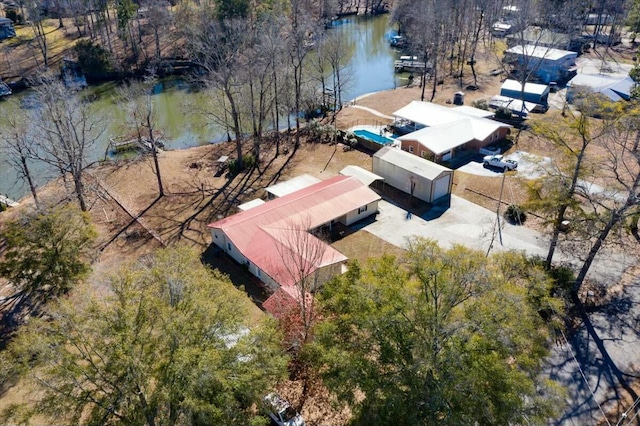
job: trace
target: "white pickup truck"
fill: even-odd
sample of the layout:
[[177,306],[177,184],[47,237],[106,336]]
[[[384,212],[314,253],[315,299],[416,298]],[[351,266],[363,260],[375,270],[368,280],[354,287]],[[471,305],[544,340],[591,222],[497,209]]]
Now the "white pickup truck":
[[501,169],[504,171],[508,171],[517,169],[518,163],[514,160],[509,160],[505,159],[503,155],[488,155],[483,158],[483,166],[489,166]]

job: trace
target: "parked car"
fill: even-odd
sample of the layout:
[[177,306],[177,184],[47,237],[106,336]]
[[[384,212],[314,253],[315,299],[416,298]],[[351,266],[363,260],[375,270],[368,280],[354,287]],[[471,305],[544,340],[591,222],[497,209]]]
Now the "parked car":
[[489,166],[501,169],[504,171],[514,170],[517,169],[518,164],[517,161],[505,159],[503,155],[488,155],[483,158],[483,166]]
[[305,424],[304,420],[300,414],[292,407],[290,403],[281,397],[277,393],[273,392],[265,396],[264,399],[265,407],[269,416],[274,423],[279,426],[304,426]]
[[497,146],[491,145],[487,146],[479,149],[479,153],[483,155],[488,156],[497,155],[501,153],[501,148]]

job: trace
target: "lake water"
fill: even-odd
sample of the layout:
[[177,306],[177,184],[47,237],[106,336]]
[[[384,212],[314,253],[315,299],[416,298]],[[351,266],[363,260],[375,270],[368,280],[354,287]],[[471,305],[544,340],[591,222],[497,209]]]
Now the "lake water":
[[[346,17],[336,21],[330,30],[339,33],[344,39],[349,47],[349,81],[344,90],[343,100],[349,100],[368,93],[394,88],[401,84],[398,74],[394,74],[394,61],[400,54],[389,46],[389,38],[394,32],[389,28],[387,14],[373,18],[359,17]],[[211,124],[203,114],[199,113],[199,106],[204,106],[211,98],[205,91],[191,92],[186,85],[171,80],[155,87],[153,100],[158,119],[158,126],[167,149],[178,149],[216,142],[226,139],[226,130]],[[110,83],[88,89],[97,99],[91,104],[105,121],[106,131],[93,150],[91,161],[103,158],[108,147],[110,138],[123,134],[126,120],[125,111],[114,101],[115,83]],[[13,199],[18,199],[25,195],[28,189],[16,176],[15,172],[6,161],[6,155],[0,151],[0,194],[6,195]],[[30,94],[25,92],[10,97],[11,102],[5,101],[0,102],[0,115],[5,116],[19,113],[21,101]],[[38,173],[38,181],[40,185],[51,177],[41,165],[37,167]]]

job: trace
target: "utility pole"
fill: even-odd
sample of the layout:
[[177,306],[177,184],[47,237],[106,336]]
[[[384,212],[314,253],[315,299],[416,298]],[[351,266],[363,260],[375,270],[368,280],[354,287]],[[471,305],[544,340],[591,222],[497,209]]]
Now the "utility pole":
[[500,211],[502,196],[507,172],[506,169],[503,173],[503,177],[501,185],[500,193],[496,211],[497,219],[498,231],[500,244],[503,245],[502,235],[501,230],[500,215]]
[[[497,225],[500,244],[503,245],[502,235],[501,230],[500,213],[500,209],[505,180],[507,171],[503,172],[503,177],[497,206],[496,213],[496,221]],[[495,239],[495,227],[493,228],[491,240],[486,254],[487,258],[488,257],[493,246]]]

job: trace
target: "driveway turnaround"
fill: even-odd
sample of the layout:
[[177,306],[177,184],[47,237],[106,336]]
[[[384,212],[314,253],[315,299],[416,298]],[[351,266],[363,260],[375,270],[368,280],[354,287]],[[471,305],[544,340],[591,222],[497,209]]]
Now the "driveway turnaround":
[[[436,204],[426,213],[421,216],[410,214],[404,209],[386,200],[379,201],[379,212],[374,220],[355,225],[354,229],[362,229],[400,248],[407,248],[409,240],[414,237],[422,237],[434,240],[443,248],[450,248],[454,243],[485,252],[490,252],[511,250],[524,251],[527,255],[547,257],[548,242],[544,235],[525,226],[510,225],[503,217],[504,205],[501,209],[499,227],[496,213],[452,194],[450,199]],[[603,284],[618,282],[626,269],[636,264],[638,260],[632,254],[603,248],[592,265],[587,277]],[[555,263],[568,263],[580,268],[581,262],[573,248],[560,242],[554,259]]]
[[498,229],[496,213],[456,196],[452,195],[449,201],[435,205],[423,216],[410,215],[407,211],[385,200],[379,201],[379,212],[374,222],[365,224],[361,228],[392,244],[405,249],[410,237],[419,236],[435,240],[444,248],[448,248],[455,244],[459,244],[486,252],[491,245],[491,250],[522,250],[531,255],[546,255],[546,243],[542,235],[535,231],[522,226],[515,226],[507,223],[500,216],[501,241]]

